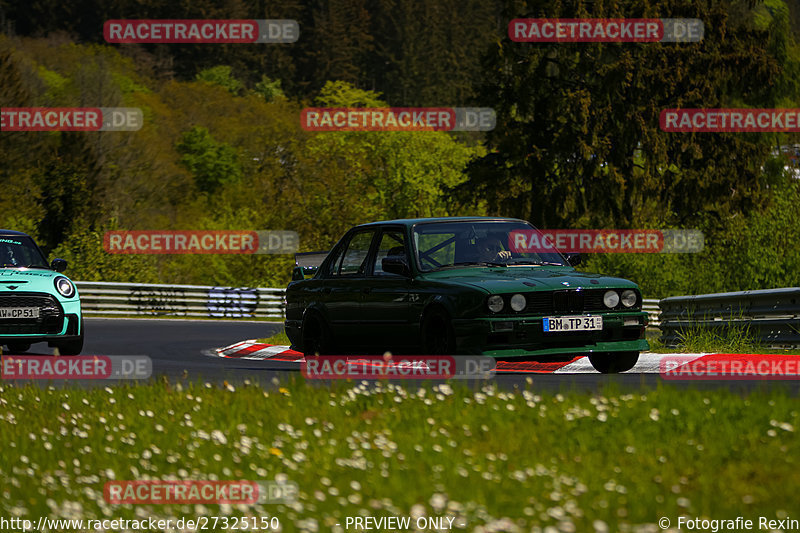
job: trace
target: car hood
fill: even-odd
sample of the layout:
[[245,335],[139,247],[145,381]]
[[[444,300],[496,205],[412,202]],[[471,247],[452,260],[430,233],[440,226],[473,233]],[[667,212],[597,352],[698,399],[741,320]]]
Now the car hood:
[[65,275],[54,271],[42,269],[14,268],[0,268],[0,294],[4,294],[24,292],[44,292],[58,295],[54,285],[54,278]]
[[527,292],[540,290],[569,289],[639,288],[634,282],[620,278],[580,272],[568,267],[537,267],[518,266],[509,268],[479,267],[444,270],[425,274],[425,279],[432,281],[447,282],[478,288],[490,293]]

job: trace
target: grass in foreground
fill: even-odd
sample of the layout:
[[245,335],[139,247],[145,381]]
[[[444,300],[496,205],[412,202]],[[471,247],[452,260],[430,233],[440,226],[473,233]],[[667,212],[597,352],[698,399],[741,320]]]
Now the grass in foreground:
[[[531,390],[500,391],[491,384],[475,391],[455,383],[413,388],[384,383],[370,385],[341,382],[330,388],[308,385],[299,380],[271,391],[251,384],[235,388],[157,383],[87,390],[1,385],[0,432],[3,436],[0,466],[0,516],[68,518],[143,517],[177,518],[190,515],[277,516],[285,531],[342,531],[344,517],[365,514],[378,516],[419,514],[456,516],[457,530],[540,531],[551,525],[564,532],[657,531],[659,517],[668,517],[675,525],[678,515],[713,517],[777,517],[796,509],[796,495],[800,490],[797,400],[778,387],[743,397],[724,390],[703,391],[662,386],[647,392],[624,392],[610,386],[600,393],[538,394]],[[101,500],[106,480],[171,479],[265,480],[284,476],[299,485],[300,499],[292,505],[229,506],[163,505],[108,505]]]

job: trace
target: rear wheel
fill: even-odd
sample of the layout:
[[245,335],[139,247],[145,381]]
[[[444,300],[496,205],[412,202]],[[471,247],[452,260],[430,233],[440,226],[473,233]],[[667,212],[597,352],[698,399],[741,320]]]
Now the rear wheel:
[[612,373],[618,373],[628,371],[637,363],[639,356],[639,352],[612,352],[610,353],[594,353],[589,355],[589,360],[592,365],[597,371],[605,374]]
[[427,314],[424,319],[422,327],[422,347],[423,355],[452,355],[455,351],[455,336],[449,316],[443,310],[434,310]]
[[26,352],[31,348],[31,343],[9,343],[7,346],[9,350],[10,354],[21,354]]
[[313,314],[305,318],[303,322],[301,335],[304,355],[308,356],[323,355],[327,355],[331,354],[331,338],[329,329],[320,316]]

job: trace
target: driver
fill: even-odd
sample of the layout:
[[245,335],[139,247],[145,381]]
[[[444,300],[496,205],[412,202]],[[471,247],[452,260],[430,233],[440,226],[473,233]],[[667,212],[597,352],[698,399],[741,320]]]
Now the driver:
[[485,237],[477,239],[476,244],[478,255],[478,261],[483,262],[495,262],[506,261],[511,258],[511,251],[504,250],[502,245],[499,239],[491,237]]
[[6,246],[0,245],[0,265],[4,265],[17,266],[18,263],[15,257],[14,252],[11,246],[5,245]]

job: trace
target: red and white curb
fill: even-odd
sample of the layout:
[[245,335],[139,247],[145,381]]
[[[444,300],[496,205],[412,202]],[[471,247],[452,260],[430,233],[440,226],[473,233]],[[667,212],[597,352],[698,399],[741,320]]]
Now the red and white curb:
[[223,348],[219,348],[215,350],[218,356],[227,358],[231,358],[253,360],[264,360],[266,359],[284,361],[292,361],[303,362],[304,358],[302,353],[297,351],[291,350],[289,346],[271,345],[258,343],[254,340],[247,340]]
[[[247,340],[223,348],[215,349],[219,357],[249,360],[267,360],[304,363],[303,353],[291,349],[287,346],[262,344],[252,340]],[[500,361],[497,365],[496,372],[521,372],[570,374],[597,373],[586,356],[578,356],[571,360],[546,362],[524,361]],[[705,357],[718,355],[709,353],[679,354],[671,354],[643,352],[635,366],[626,373],[639,374],[658,374],[663,371],[662,360],[667,359],[674,363],[672,368],[681,366]],[[680,361],[676,362],[677,357]]]

